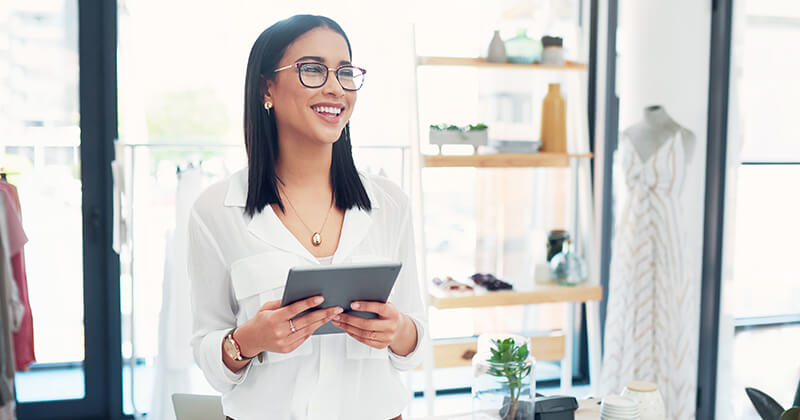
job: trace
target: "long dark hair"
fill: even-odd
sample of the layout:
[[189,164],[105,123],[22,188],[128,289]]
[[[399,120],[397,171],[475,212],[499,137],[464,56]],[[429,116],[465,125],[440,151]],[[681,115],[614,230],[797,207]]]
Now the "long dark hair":
[[[267,113],[263,106],[266,89],[266,80],[273,80],[275,70],[289,45],[300,36],[316,27],[326,27],[342,35],[347,43],[349,55],[352,59],[352,52],[349,40],[341,27],[330,18],[313,15],[296,15],[271,25],[261,33],[251,49],[246,70],[244,116],[244,133],[248,162],[248,190],[245,212],[251,216],[262,211],[266,205],[276,203],[283,212],[284,208],[278,192],[278,180],[275,170],[275,166],[279,153],[277,129],[273,112]],[[333,144],[330,177],[336,207],[346,211],[354,206],[369,211],[373,208],[354,164],[348,122],[345,126],[338,140]]]

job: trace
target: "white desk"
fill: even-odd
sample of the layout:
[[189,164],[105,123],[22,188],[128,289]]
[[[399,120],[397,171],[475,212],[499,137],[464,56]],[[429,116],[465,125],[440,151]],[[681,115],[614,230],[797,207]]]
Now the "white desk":
[[[600,399],[587,399],[579,401],[579,408],[575,414],[575,420],[600,420],[600,404],[599,406]],[[472,420],[472,413],[460,413],[462,414],[457,414],[445,416],[425,417],[419,417],[410,420]]]

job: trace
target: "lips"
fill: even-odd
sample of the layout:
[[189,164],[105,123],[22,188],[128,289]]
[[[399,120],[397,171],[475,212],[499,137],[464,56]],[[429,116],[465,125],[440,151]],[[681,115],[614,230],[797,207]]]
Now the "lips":
[[332,103],[322,103],[311,106],[311,109],[324,121],[330,123],[338,123],[344,110],[344,105]]
[[316,105],[311,107],[315,112],[327,115],[328,116],[336,116],[340,115],[344,108],[339,106],[330,106]]

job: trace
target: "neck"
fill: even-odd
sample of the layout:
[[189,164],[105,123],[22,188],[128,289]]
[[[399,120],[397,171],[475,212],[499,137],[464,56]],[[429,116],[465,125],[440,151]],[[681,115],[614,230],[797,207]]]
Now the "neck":
[[320,143],[297,139],[279,140],[279,155],[276,165],[276,174],[287,188],[323,188],[330,189],[330,171],[332,159],[332,144]]
[[644,111],[644,118],[646,122],[650,125],[658,127],[668,127],[674,125],[674,123],[670,116],[668,115],[663,107],[658,105],[646,107]]

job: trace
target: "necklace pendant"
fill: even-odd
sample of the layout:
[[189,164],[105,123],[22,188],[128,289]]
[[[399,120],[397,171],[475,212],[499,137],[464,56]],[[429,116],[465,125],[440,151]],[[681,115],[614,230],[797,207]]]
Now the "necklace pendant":
[[320,245],[322,241],[321,238],[321,234],[318,232],[314,232],[312,236],[311,241],[312,243],[315,247]]

